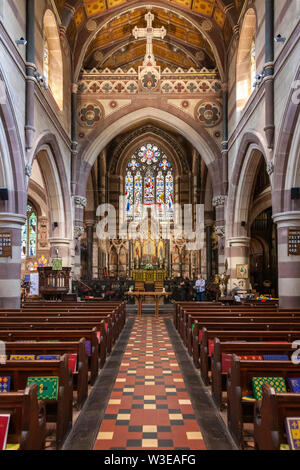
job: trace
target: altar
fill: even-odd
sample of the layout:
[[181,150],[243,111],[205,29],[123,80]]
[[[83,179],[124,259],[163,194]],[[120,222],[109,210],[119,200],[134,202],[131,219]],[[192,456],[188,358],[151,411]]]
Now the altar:
[[167,278],[169,273],[165,270],[146,270],[140,269],[142,270],[133,270],[132,276],[134,281],[139,282],[151,283],[160,282],[164,282]]

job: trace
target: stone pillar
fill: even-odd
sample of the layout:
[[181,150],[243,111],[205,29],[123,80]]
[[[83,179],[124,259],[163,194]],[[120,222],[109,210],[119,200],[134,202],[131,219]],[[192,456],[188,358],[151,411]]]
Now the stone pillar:
[[66,3],[63,10],[62,15],[62,19],[60,29],[60,35],[61,39],[63,39],[65,35],[69,25],[73,17],[76,10],[75,9],[75,8],[67,3]]
[[77,147],[78,149],[77,125],[77,96],[78,86],[75,82],[73,85],[72,83],[71,104],[71,189],[72,195],[75,195],[78,178],[77,170],[78,163],[78,152]]
[[223,193],[226,194],[228,193],[228,85],[223,83],[223,126],[222,145],[222,149],[223,171]]
[[[226,241],[229,249],[229,268],[228,273],[230,276],[229,287],[229,291],[236,287],[243,289],[249,289],[250,287],[249,259],[250,251],[250,243],[251,239],[248,237],[243,236],[231,238]],[[237,279],[237,265],[248,265],[248,279]]]
[[25,125],[25,145],[27,151],[32,149],[35,134],[34,119],[34,93],[36,80],[34,75],[36,71],[35,58],[35,0],[27,0],[26,5],[26,38],[27,42],[26,51],[26,92]]
[[87,229],[87,259],[87,276],[88,280],[92,280],[93,278],[93,257],[94,227],[94,221],[89,221],[86,223]]
[[207,281],[210,281],[212,276],[212,223],[210,224],[206,224],[206,229],[205,227],[206,235],[206,276]]
[[50,255],[51,259],[56,258],[62,258],[62,261],[63,267],[70,267],[71,265],[71,244],[72,240],[70,240],[63,238],[59,238],[51,237],[53,238],[49,238],[50,246]]
[[218,270],[219,274],[224,273],[225,269],[225,210],[226,196],[222,195],[214,197],[212,203],[215,208],[216,214],[216,233],[219,238],[219,243],[218,264],[219,262]]
[[0,309],[15,309],[20,308],[21,288],[21,238],[22,228],[26,221],[26,217],[17,214],[5,213],[0,213],[0,232],[10,232],[12,235],[12,258],[0,258]]
[[86,198],[78,195],[73,197],[74,205],[74,220],[73,239],[74,237],[73,247],[74,259],[72,265],[73,265],[72,274],[73,279],[77,280],[81,278],[81,238],[85,231],[83,222],[84,214],[84,210],[87,204]]
[[275,122],[274,109],[274,0],[265,0],[265,8],[266,12],[265,17],[265,76],[264,80],[265,86],[265,126],[264,130],[266,135],[267,143],[269,149],[273,149],[274,145]]
[[278,254],[278,278],[279,300],[279,306],[283,309],[300,309],[300,256],[292,255],[288,255],[288,228],[300,228],[300,211],[296,212],[288,212],[274,215],[272,220],[277,224]]

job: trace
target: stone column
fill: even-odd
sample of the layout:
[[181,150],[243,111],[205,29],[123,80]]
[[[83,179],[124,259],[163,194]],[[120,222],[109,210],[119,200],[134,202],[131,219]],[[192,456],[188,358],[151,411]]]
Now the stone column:
[[288,228],[300,228],[300,211],[296,212],[289,212],[277,214],[273,216],[274,223],[277,223],[278,255],[278,273],[279,305],[281,309],[300,309],[300,256],[292,255],[288,255]]
[[226,196],[222,195],[214,197],[212,203],[215,208],[216,214],[216,233],[219,238],[219,244],[218,242],[219,247],[218,260],[219,265],[218,268],[219,274],[224,273],[225,269],[225,210]]
[[265,76],[264,80],[265,86],[265,126],[264,130],[266,135],[267,143],[269,149],[273,149],[274,145],[275,122],[274,109],[274,0],[265,0],[265,8],[266,12],[265,17]]
[[72,195],[76,195],[76,190],[78,179],[78,173],[77,175],[78,167],[79,162],[78,161],[78,152],[77,147],[78,149],[77,125],[77,97],[78,85],[75,83],[72,84],[71,103],[71,189]]
[[71,255],[71,244],[72,240],[67,239],[63,238],[59,238],[51,237],[53,238],[49,238],[50,246],[50,255],[51,259],[56,258],[62,258],[62,261],[63,267],[70,267],[71,265],[71,259],[70,261]]
[[11,232],[12,236],[12,258],[0,258],[0,309],[16,309],[20,308],[21,288],[21,238],[22,228],[26,221],[26,217],[17,214],[5,213],[0,213],[0,232]]
[[209,282],[212,276],[212,223],[210,224],[206,223],[206,229],[205,227],[206,235],[206,278]]
[[93,251],[94,231],[94,225],[95,225],[94,221],[86,221],[87,239],[87,278],[90,280],[94,279],[93,278]]
[[60,29],[60,35],[61,39],[63,39],[65,35],[69,25],[73,17],[76,10],[75,9],[75,8],[67,3],[66,3],[63,10],[62,15],[62,19]]
[[26,51],[26,92],[25,123],[25,145],[27,151],[32,149],[35,132],[34,121],[34,93],[36,80],[35,77],[36,68],[35,61],[35,0],[27,0],[26,5],[26,38],[27,42]]
[[223,83],[223,126],[222,145],[222,149],[223,171],[223,193],[226,194],[228,193],[228,85]]
[[74,205],[74,223],[73,236],[74,240],[73,247],[74,259],[72,264],[73,264],[72,276],[74,280],[80,279],[81,275],[81,238],[85,231],[83,221],[84,214],[84,210],[87,204],[86,198],[78,195],[73,197]]
[[[229,286],[229,290],[233,289],[234,287],[238,287],[242,289],[249,289],[250,287],[249,259],[250,249],[250,244],[251,238],[244,236],[236,237],[226,240],[229,251],[229,268],[228,273],[230,276]],[[237,265],[248,265],[248,279],[237,279]]]

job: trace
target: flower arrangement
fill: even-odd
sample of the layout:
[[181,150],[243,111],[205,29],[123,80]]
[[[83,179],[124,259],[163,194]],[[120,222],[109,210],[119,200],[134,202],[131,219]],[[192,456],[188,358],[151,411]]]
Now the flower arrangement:
[[149,263],[145,266],[145,270],[150,270],[148,271],[153,270],[154,270],[154,268],[152,264],[150,263]]

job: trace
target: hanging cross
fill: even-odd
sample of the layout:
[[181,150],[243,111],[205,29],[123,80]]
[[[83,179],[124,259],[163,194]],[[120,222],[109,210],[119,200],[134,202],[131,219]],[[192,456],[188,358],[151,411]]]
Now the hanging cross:
[[133,36],[134,34],[135,39],[142,38],[146,38],[147,40],[146,54],[143,65],[146,66],[156,66],[156,64],[153,52],[153,38],[159,38],[164,39],[167,33],[166,29],[164,27],[158,28],[153,28],[154,15],[150,11],[146,14],[145,18],[147,22],[147,28],[139,28],[136,26],[133,31]]

